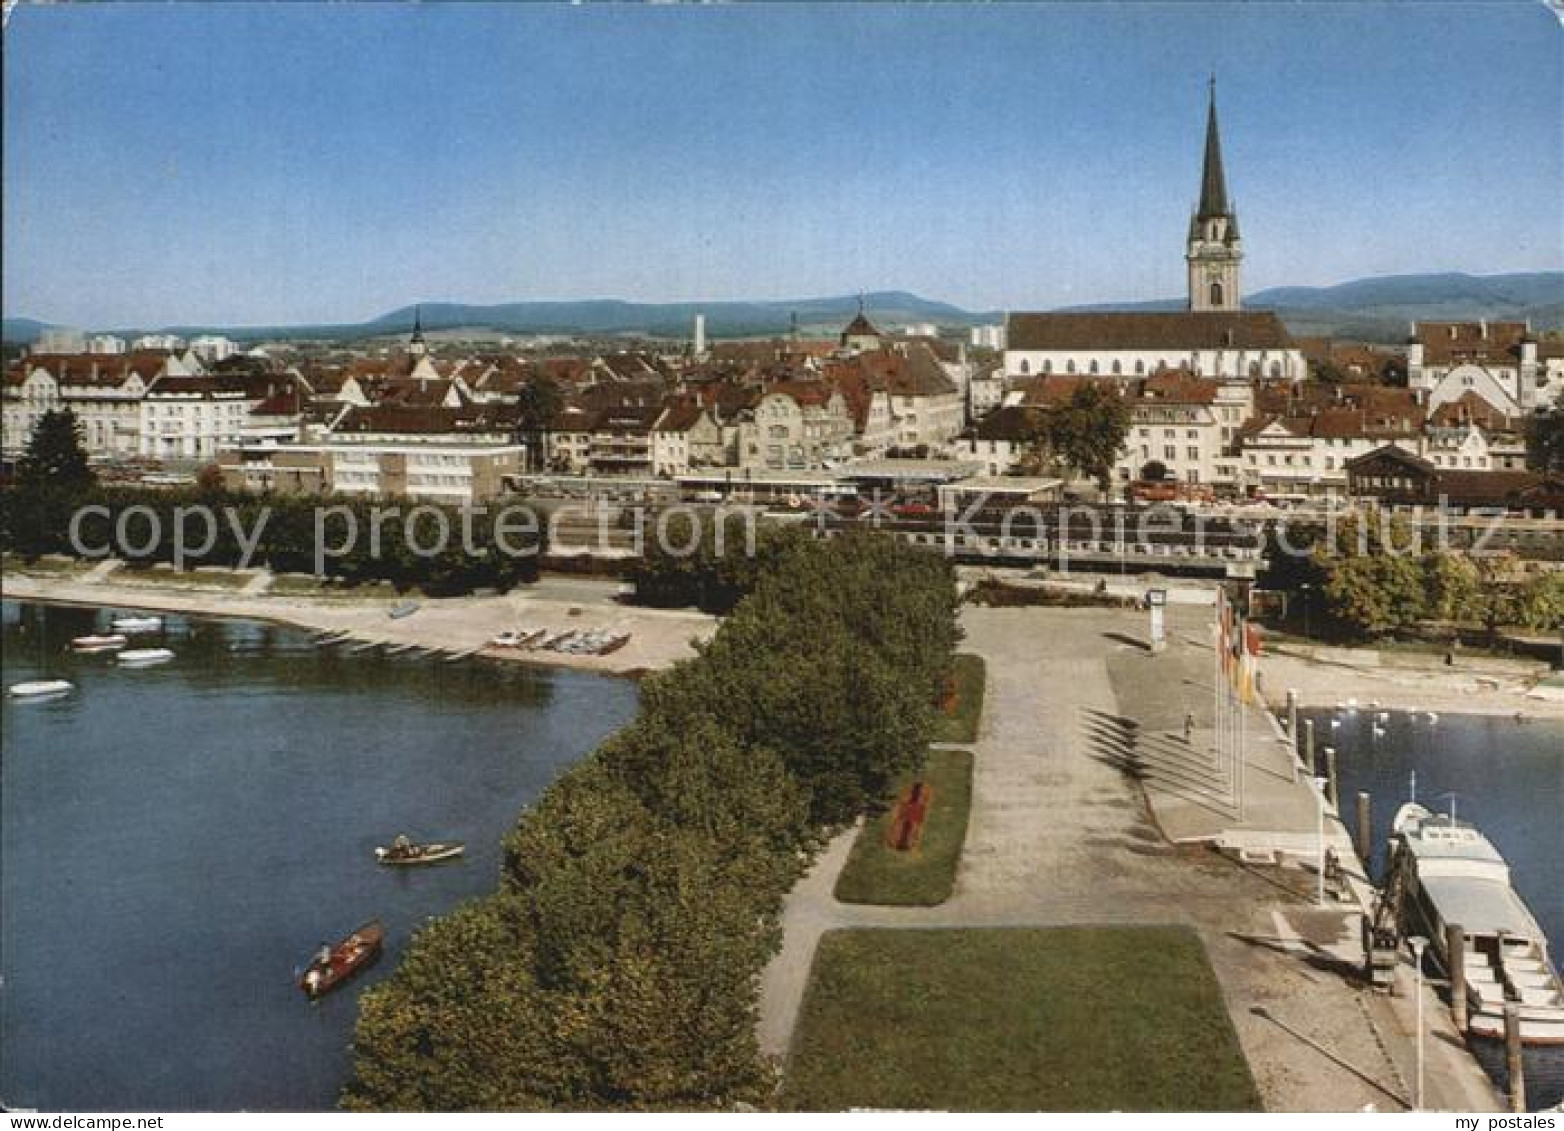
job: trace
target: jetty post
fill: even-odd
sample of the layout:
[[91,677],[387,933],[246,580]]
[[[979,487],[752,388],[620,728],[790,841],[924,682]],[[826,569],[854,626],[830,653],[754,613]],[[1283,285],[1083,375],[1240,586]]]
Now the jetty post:
[[1286,693],[1287,713],[1287,732],[1290,739],[1296,756],[1301,755],[1298,726],[1298,693],[1296,689],[1289,688]]
[[1306,719],[1303,724],[1304,730],[1304,742],[1305,764],[1310,776],[1319,776],[1320,768],[1316,756],[1315,731],[1315,722],[1311,719]]
[[1338,781],[1337,752],[1333,746],[1325,746],[1324,751],[1326,759],[1326,775],[1328,786],[1328,795],[1331,806],[1340,812]]
[[1526,1110],[1525,1084],[1519,1008],[1515,1002],[1506,1002],[1504,1009],[1504,1020],[1509,1108],[1511,1113],[1524,1114]]
[[1458,924],[1451,923],[1446,925],[1446,953],[1450,976],[1451,1008],[1453,1021],[1458,1033],[1464,1036],[1467,1029],[1467,1015],[1465,937],[1464,928]]
[[1356,803],[1356,835],[1358,854],[1367,872],[1371,864],[1373,847],[1372,832],[1371,795],[1366,791],[1358,791]]

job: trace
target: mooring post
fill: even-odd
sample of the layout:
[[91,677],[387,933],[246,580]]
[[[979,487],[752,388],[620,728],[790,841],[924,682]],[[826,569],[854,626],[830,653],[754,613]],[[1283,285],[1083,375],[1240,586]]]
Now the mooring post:
[[1519,1010],[1515,1003],[1507,1002],[1504,1007],[1504,1018],[1508,1089],[1510,1112],[1523,1115],[1526,1110],[1525,1086]]
[[1465,956],[1465,936],[1463,927],[1453,923],[1446,926],[1446,945],[1447,963],[1450,973],[1450,984],[1452,1017],[1457,1030],[1464,1038],[1467,1028],[1466,967]]
[[1327,768],[1328,797],[1331,805],[1340,813],[1338,785],[1337,751],[1333,746],[1326,746],[1324,750]]
[[1371,798],[1367,791],[1359,791],[1357,795],[1356,814],[1356,835],[1358,854],[1367,874],[1371,866],[1373,846],[1372,833]]
[[1304,736],[1305,766],[1310,776],[1320,777],[1320,768],[1316,759],[1315,726],[1313,719],[1306,719],[1303,724],[1304,728]]
[[1298,693],[1296,689],[1289,688],[1286,693],[1287,711],[1287,733],[1292,742],[1296,754],[1299,748],[1298,715]]

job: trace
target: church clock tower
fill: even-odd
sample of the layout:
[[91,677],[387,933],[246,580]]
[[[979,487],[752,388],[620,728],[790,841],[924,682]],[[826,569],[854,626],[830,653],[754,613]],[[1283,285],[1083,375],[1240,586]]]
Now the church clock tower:
[[1190,311],[1237,311],[1240,307],[1240,264],[1242,257],[1241,243],[1236,215],[1229,203],[1222,162],[1215,99],[1215,77],[1210,82],[1208,118],[1200,201],[1190,223],[1186,257],[1188,268],[1188,303]]

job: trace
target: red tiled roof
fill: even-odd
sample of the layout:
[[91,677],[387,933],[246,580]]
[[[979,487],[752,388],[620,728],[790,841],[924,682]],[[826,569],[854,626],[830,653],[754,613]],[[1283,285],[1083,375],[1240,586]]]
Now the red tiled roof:
[[1134,349],[1181,351],[1220,349],[1286,349],[1294,344],[1280,319],[1273,312],[1108,312],[1104,313],[1017,313],[1007,318],[1007,342],[1010,350],[1075,351]]
[[515,410],[499,406],[451,408],[414,407],[390,404],[378,404],[366,407],[354,406],[348,410],[334,428],[335,432],[409,434],[464,434],[509,433],[517,427]]
[[1419,322],[1412,340],[1424,347],[1424,365],[1447,366],[1464,363],[1483,364],[1514,364],[1518,362],[1521,342],[1529,335],[1525,322]]

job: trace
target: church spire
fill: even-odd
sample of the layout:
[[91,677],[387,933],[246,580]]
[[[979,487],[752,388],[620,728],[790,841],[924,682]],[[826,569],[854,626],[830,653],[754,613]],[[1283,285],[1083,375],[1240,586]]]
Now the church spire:
[[1230,215],[1230,211],[1222,159],[1215,96],[1215,78],[1213,74],[1209,81],[1208,115],[1201,194],[1197,217],[1202,220]]
[[421,306],[415,306],[415,318],[408,351],[411,356],[421,357],[425,354],[427,349],[422,331],[421,318]]
[[1240,310],[1240,268],[1242,253],[1237,222],[1227,190],[1222,158],[1215,98],[1215,75],[1209,81],[1207,126],[1200,199],[1195,213],[1191,218],[1186,253],[1189,287],[1189,309],[1194,312]]

